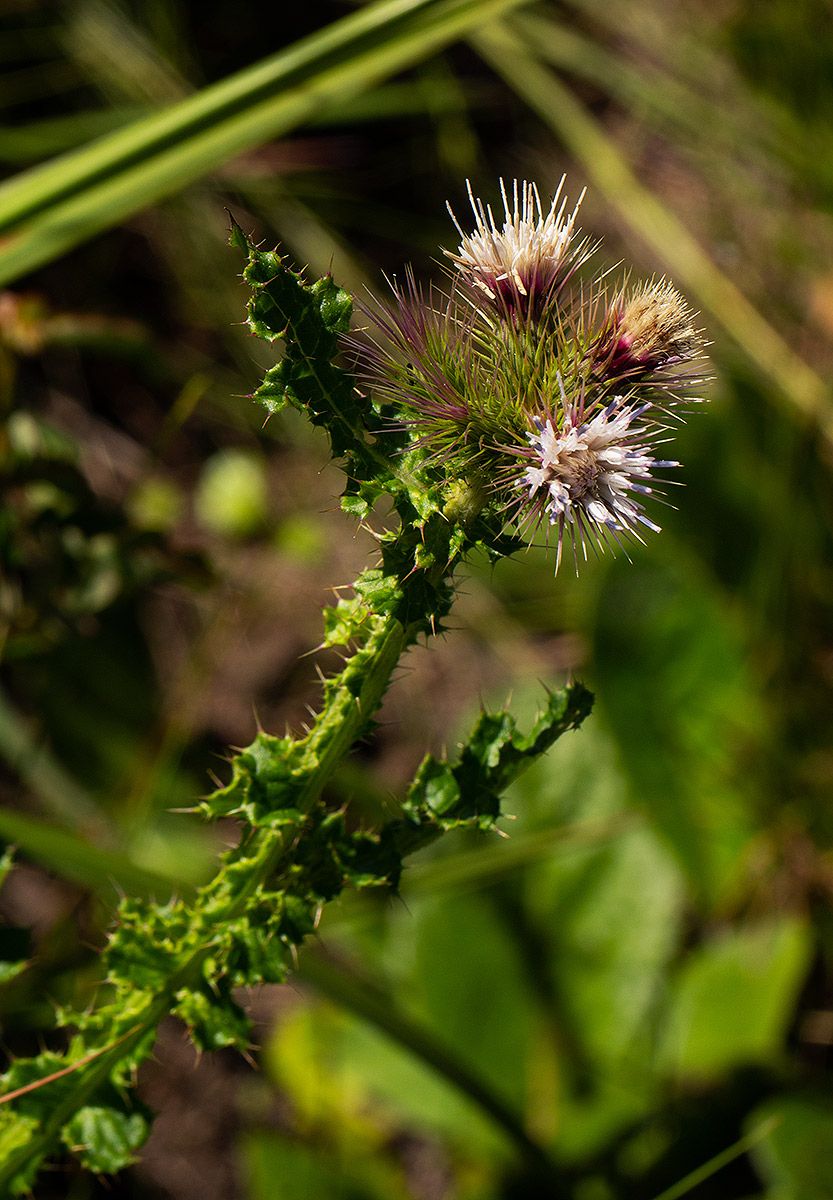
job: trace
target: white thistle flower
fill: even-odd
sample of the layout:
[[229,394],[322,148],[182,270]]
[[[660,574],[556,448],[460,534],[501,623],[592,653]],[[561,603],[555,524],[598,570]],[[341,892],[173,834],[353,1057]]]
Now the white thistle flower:
[[589,420],[580,421],[574,410],[566,410],[562,429],[555,428],[551,419],[535,419],[536,431],[526,435],[531,448],[525,457],[528,465],[520,481],[528,490],[531,519],[546,520],[558,529],[556,571],[560,565],[565,531],[570,538],[575,556],[578,543],[587,559],[587,540],[601,548],[610,537],[618,543],[620,534],[641,541],[638,530],[641,524],[658,533],[659,527],[647,517],[637,496],[652,494],[653,470],[678,466],[676,461],[654,459],[648,443],[660,428],[637,423],[650,406],[628,404],[625,397],[616,397]]
[[575,268],[580,257],[586,257],[587,243],[572,247],[578,210],[585,194],[584,190],[570,215],[566,215],[566,200],[559,202],[565,178],[563,175],[548,211],[544,213],[537,186],[532,183],[514,181],[511,208],[504,181],[500,180],[505,217],[502,227],[498,228],[492,209],[474,196],[468,179],[467,188],[475,220],[475,232],[466,235],[449,204],[448,210],[462,239],[457,252],[443,251],[455,263],[462,276],[493,301],[505,304],[511,309],[544,303],[551,299]]

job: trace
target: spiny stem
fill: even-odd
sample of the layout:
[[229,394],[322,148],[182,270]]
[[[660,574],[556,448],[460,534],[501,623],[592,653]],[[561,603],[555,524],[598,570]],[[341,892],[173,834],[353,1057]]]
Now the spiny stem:
[[[318,766],[311,772],[299,799],[304,812],[317,801],[328,779],[355,740],[367,718],[380,704],[408,635],[403,627],[393,616],[382,623],[365,646],[358,650],[341,674],[342,685],[335,697],[349,695],[351,702],[339,718],[333,720],[334,704],[323,710],[306,742],[311,753],[317,754]],[[73,1070],[80,1070],[76,1086],[63,1102],[54,1107],[45,1123],[0,1166],[0,1186],[7,1184],[34,1160],[49,1152],[66,1122],[108,1078],[118,1062],[135,1049],[171,1010],[175,996],[182,987],[194,982],[211,947],[202,946],[191,952],[160,992],[150,1001],[142,1018],[114,1044],[95,1052],[95,1062],[91,1056],[42,1081],[42,1085]],[[232,919],[245,911],[252,895],[274,872],[282,857],[289,852],[292,842],[279,830],[266,826],[255,832],[260,844],[254,856],[258,865],[250,874],[246,884],[222,912],[214,908],[212,919]],[[222,876],[222,872],[194,898],[195,913],[212,901]],[[356,693],[348,690],[359,661],[361,684]]]

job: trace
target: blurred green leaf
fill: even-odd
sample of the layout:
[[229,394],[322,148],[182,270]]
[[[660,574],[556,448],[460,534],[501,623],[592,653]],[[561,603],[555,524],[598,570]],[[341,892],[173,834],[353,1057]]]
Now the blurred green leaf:
[[262,528],[267,518],[268,502],[266,473],[264,464],[247,451],[230,448],[218,452],[209,459],[205,465],[198,484],[194,500],[196,516],[206,528],[225,537],[240,539],[254,535]]
[[833,1106],[829,1098],[785,1094],[768,1101],[749,1115],[748,1124],[754,1126],[770,1117],[775,1126],[764,1140],[755,1147],[751,1156],[762,1178],[768,1185],[766,1200],[831,1200],[833,1196]]
[[783,1053],[785,1036],[809,965],[811,950],[811,934],[804,921],[783,917],[748,927],[730,928],[703,944],[686,959],[672,985],[667,1023],[658,1050],[660,1064],[672,1075],[710,1080],[742,1065],[774,1063]]
[[[622,826],[618,836],[599,843],[577,841],[529,868],[521,884],[543,962],[535,964],[548,980],[548,1018],[558,1050],[555,1061],[557,1099],[553,1102],[552,1125],[558,1129],[556,1145],[559,1157],[576,1161],[591,1155],[649,1111],[655,1100],[658,1082],[650,1066],[651,1037],[664,990],[668,966],[677,950],[686,898],[685,881],[672,855],[650,828]],[[512,797],[522,830],[533,820],[539,825],[548,810],[551,821],[566,818],[580,824],[628,813],[627,784],[618,762],[615,744],[597,717],[584,724],[581,738],[564,740],[513,788]]]
[[717,591],[684,562],[666,565],[641,558],[633,565],[619,559],[611,563],[605,575],[595,615],[595,671],[606,720],[615,738],[632,794],[673,849],[705,904],[713,904],[733,886],[759,822],[759,747],[765,744],[767,728],[760,694],[756,692],[743,639]]
[[302,1130],[332,1130],[328,1136],[366,1145],[380,1125],[419,1129],[489,1160],[505,1153],[503,1140],[483,1112],[432,1065],[406,1045],[345,1008],[322,1004],[296,1012],[276,1028],[264,1057],[265,1064],[293,1100]]
[[[448,1033],[436,1030],[421,1011],[425,1004],[396,1004],[391,993],[378,989],[374,981],[334,967],[317,955],[307,954],[301,968],[301,977],[346,1008],[350,1018],[323,1028],[326,1046],[316,1037],[314,1042],[319,1075],[322,1063],[339,1063],[343,1080],[360,1079],[364,1088],[404,1120],[417,1123],[462,1145],[478,1144],[479,1152],[491,1157],[504,1154],[509,1140],[531,1167],[548,1178],[554,1167],[537,1143],[529,1136],[517,1109],[505,1100],[502,1090],[493,1088],[482,1056],[474,1066],[470,1066],[465,1041],[452,1042]],[[299,1041],[293,1035],[288,1057],[284,1031],[279,1031],[276,1062],[286,1085],[292,1074],[287,1069]],[[386,951],[391,955],[394,944],[392,940]],[[418,984],[410,990],[420,992]]]
[[9,873],[13,868],[14,864],[14,848],[8,846],[0,857],[0,888]]
[[[550,966],[563,1004],[588,1053],[605,1066],[625,1054],[651,1011],[665,968],[674,954],[680,931],[685,895],[684,881],[672,857],[650,829],[622,827],[619,837],[599,844],[578,842],[532,867],[523,882],[528,908],[550,941]],[[548,805],[553,818],[567,811],[573,821],[609,818],[627,809],[625,784],[617,760],[615,746],[597,718],[584,725],[581,738],[562,740],[549,755],[513,788],[512,795],[522,829],[526,805],[535,805],[539,813]]]
[[127,499],[126,508],[132,524],[139,529],[160,532],[169,532],[174,528],[182,513],[184,499],[181,491],[173,481],[168,478],[151,476],[141,480]]
[[487,897],[480,895],[465,895],[443,900],[425,899],[415,905],[409,900],[415,923],[412,933],[416,940],[415,979],[426,1012],[437,1034],[469,1063],[508,1104],[522,1112],[527,1095],[527,1070],[532,1034],[528,983],[518,951],[517,941],[509,927],[500,921]]
[[275,1200],[276,1195],[290,1197],[294,1200],[376,1200],[407,1200],[408,1194],[392,1166],[388,1168],[383,1160],[356,1157],[352,1162],[333,1156],[324,1156],[319,1147],[264,1133],[249,1136],[243,1141],[242,1152],[250,1200]]
[[324,557],[326,545],[320,521],[308,514],[298,513],[287,516],[277,528],[274,539],[274,544],[277,550],[293,562],[307,564],[319,564]]
[[604,1069],[628,1055],[658,1001],[665,968],[676,948],[681,926],[684,892],[679,872],[660,842],[649,830],[636,830],[624,834],[614,843],[563,857],[545,873],[543,869],[530,880],[533,902],[542,918],[546,911],[552,928],[552,967],[564,1006],[588,1053]]

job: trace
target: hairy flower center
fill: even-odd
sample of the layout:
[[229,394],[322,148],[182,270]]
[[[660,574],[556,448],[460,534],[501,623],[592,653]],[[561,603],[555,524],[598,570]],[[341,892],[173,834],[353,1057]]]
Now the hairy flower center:
[[562,455],[558,461],[550,465],[551,477],[560,479],[569,490],[571,499],[575,501],[579,500],[595,488],[600,472],[597,456],[587,447],[579,447]]

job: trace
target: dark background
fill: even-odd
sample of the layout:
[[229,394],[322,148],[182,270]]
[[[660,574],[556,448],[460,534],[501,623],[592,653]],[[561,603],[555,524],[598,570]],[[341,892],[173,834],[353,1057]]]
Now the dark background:
[[[0,646],[0,836],[20,849],[2,895],[4,959],[31,954],[32,964],[0,997],[5,1048],[29,1054],[50,1038],[52,1002],[86,1004],[115,898],[153,871],[170,885],[207,878],[230,830],[208,830],[181,813],[257,729],[299,728],[316,699],[320,608],[364,566],[374,542],[337,509],[342,480],[321,439],[291,413],[268,422],[250,401],[270,351],[247,336],[240,257],[226,245],[229,210],[243,227],[359,294],[411,262],[420,278],[441,278],[439,246],[456,246],[445,200],[466,225],[465,180],[495,205],[499,177],[533,179],[549,194],[565,171],[571,201],[588,185],[580,226],[605,242],[594,264],[632,264],[635,279],[668,273],[702,315],[716,380],[674,443],[683,483],[646,548],[553,575],[553,556],[539,549],[492,570],[474,560],[443,641],[411,652],[385,706],[383,728],[335,776],[331,799],[368,825],[394,809],[423,753],[453,747],[482,705],[511,704],[528,720],[544,690],[577,675],[597,692],[595,716],[516,786],[507,801],[509,842],[461,839],[417,860],[397,901],[349,901],[325,918],[316,954],[328,956],[337,979],[329,999],[297,982],[247,997],[260,1047],[257,1070],[230,1053],[196,1059],[179,1028],[165,1026],[140,1091],[160,1115],[142,1164],[103,1184],[63,1166],[41,1178],[37,1196],[490,1199],[535,1196],[499,1133],[443,1078],[338,1002],[338,972],[358,971],[481,1075],[562,1163],[564,1198],[650,1200],[732,1145],[732,1163],[674,1196],[819,1200],[833,1196],[831,734],[831,459],[833,455],[833,21],[822,0],[672,4],[654,0],[527,4],[506,18],[503,71],[480,43],[458,42],[290,131],[41,267],[0,296]],[[351,12],[349,4],[101,3],[6,3],[0,16],[0,165],[11,176],[241,69]]]

